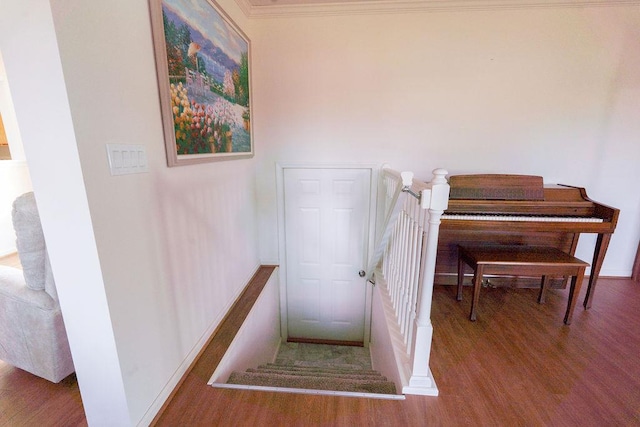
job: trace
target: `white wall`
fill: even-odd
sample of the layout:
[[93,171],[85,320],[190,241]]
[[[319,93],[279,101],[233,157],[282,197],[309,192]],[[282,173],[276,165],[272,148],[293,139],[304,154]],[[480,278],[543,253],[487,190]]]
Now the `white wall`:
[[[259,265],[255,211],[254,159],[229,161],[168,169],[166,163],[147,1],[127,2],[52,1],[34,0],[2,9],[7,23],[14,22],[0,34],[11,47],[11,57],[2,46],[35,189],[42,214],[55,277],[62,292],[60,296],[68,329],[82,395],[90,424],[113,425],[147,423],[153,416]],[[150,173],[112,177],[109,173],[105,147],[106,143],[134,143],[146,146]],[[42,102],[41,115],[66,111],[45,103],[67,102],[66,115],[60,125],[47,120],[45,129],[27,119],[28,102]],[[43,91],[51,99],[39,100],[36,93],[27,93],[27,83],[41,78],[48,84],[67,93]],[[222,1],[226,9],[246,32],[250,30],[233,1]],[[48,51],[19,56],[20,48],[34,49],[35,40],[46,40]],[[57,67],[36,67],[28,61],[47,55]],[[103,375],[110,375],[119,386],[110,387]],[[13,80],[24,82],[13,92]],[[92,355],[83,350],[90,344],[94,346]],[[69,267],[80,271],[73,278]],[[69,285],[71,278],[85,280]],[[59,207],[52,205],[59,196]]]
[[28,168],[26,163],[19,130],[2,56],[0,51],[0,111],[7,139],[9,143],[12,160],[0,160],[0,256],[16,253],[15,236],[11,217],[12,205],[15,198],[24,193],[32,190]]
[[[257,21],[254,42],[254,129],[260,142],[258,183],[262,259],[278,260],[274,162],[389,162],[395,169],[415,171],[416,176],[428,180],[434,167],[444,167],[452,173],[514,173],[542,175],[547,183],[565,183],[585,187],[592,199],[621,208],[622,214],[601,274],[629,276],[640,232],[640,167],[640,124],[640,43],[640,11],[637,6],[585,8],[363,15],[261,19]],[[577,253],[589,260],[593,239],[586,236]]]
[[127,425],[129,414],[102,278],[71,117],[55,35],[49,2],[44,0],[30,0],[0,5],[0,43],[15,106],[17,122],[20,129],[50,257],[87,418],[90,424]]
[[[65,1],[54,4],[53,12],[91,214],[132,422],[137,422],[153,404],[158,408],[181,374],[259,265],[255,221],[253,160],[230,161],[167,169],[158,98],[158,93],[147,2],[107,2]],[[145,145],[150,168],[149,174],[112,177],[109,173],[105,150],[106,143],[133,143]],[[238,12],[231,6],[229,13]]]
[[11,94],[1,52],[0,53],[0,112],[2,115],[3,124],[10,150],[12,160],[24,161],[25,157],[18,125],[15,113]]
[[[408,383],[405,373],[412,371],[408,366],[405,370],[401,365],[403,363],[409,364],[409,360],[399,361],[396,360],[396,349],[393,344],[393,330],[392,326],[395,318],[387,322],[385,311],[385,299],[382,295],[381,286],[374,286],[372,290],[371,338],[369,345],[372,363],[372,368],[376,370],[394,382],[397,390],[403,390],[404,382]],[[396,339],[402,341],[403,337],[396,335]],[[398,325],[394,329],[399,330]],[[389,310],[393,313],[393,309]]]

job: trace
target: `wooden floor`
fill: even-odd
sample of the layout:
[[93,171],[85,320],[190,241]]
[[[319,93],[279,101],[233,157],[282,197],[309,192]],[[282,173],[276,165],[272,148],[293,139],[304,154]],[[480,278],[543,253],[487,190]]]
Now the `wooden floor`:
[[[482,289],[476,323],[468,320],[471,290],[465,287],[464,302],[455,301],[455,287],[437,286],[434,291],[432,318],[434,333],[431,367],[440,391],[440,397],[407,396],[406,401],[391,401],[357,398],[319,396],[211,388],[206,384],[221,353],[214,340],[205,350],[155,423],[160,426],[281,426],[450,426],[455,425],[508,426],[640,426],[640,285],[629,280],[600,278],[593,306],[588,312],[577,306],[571,327],[562,324],[567,297],[567,290],[549,290],[546,305],[537,305],[537,289]],[[54,386],[16,369],[0,365],[0,424],[13,426],[32,425],[81,425],[84,421],[77,416],[82,410],[74,378]],[[230,316],[226,327],[233,328],[242,316]]]
[[435,287],[432,320],[435,329],[431,365],[440,393],[438,398],[410,396],[404,401],[388,401],[368,399],[287,394],[210,388],[206,384],[213,367],[197,366],[197,372],[188,376],[180,391],[157,422],[159,426],[198,425],[392,426],[451,425],[511,425],[623,426],[640,424],[640,286],[628,280],[601,278],[593,308],[588,311],[577,309],[571,326],[562,325],[568,291],[550,290],[545,306],[537,304],[537,289],[482,289],[477,322],[468,321],[471,289],[465,289],[465,302],[455,301],[455,287]]
[[70,375],[59,383],[55,384],[14,367],[8,365],[0,360],[0,426],[83,426],[87,425],[75,374]]
[[0,265],[3,265],[16,268],[22,268],[19,258],[19,257],[16,252],[15,254],[11,254],[0,257]]

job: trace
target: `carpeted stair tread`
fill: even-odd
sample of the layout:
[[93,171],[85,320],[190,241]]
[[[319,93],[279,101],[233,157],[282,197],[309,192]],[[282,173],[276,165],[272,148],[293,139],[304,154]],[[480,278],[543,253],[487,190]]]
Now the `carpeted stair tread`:
[[318,390],[325,390],[370,393],[396,394],[395,384],[388,381],[350,379],[330,377],[311,377],[295,375],[264,373],[248,372],[233,372],[226,383],[235,384],[290,388],[296,388]]
[[342,372],[338,373],[334,372],[326,372],[320,369],[302,371],[296,370],[289,370],[287,371],[278,369],[260,368],[249,369],[245,372],[255,373],[274,374],[279,374],[294,375],[302,377],[312,377],[316,376],[319,377],[351,379],[357,379],[375,381],[386,381],[387,378],[378,373],[361,374],[357,371],[349,372]]
[[278,367],[264,366],[264,365],[254,369],[263,371],[280,372],[285,372],[298,373],[302,375],[312,375],[318,373],[336,375],[336,376],[345,375],[350,375],[366,377],[383,377],[378,371],[345,370],[337,370],[318,367],[301,368],[295,367],[288,368],[282,367]]
[[289,365],[273,364],[269,363],[258,367],[261,369],[270,369],[288,371],[296,371],[305,372],[303,371],[311,372],[315,371],[330,372],[339,374],[342,373],[346,373],[350,374],[355,373],[366,375],[380,375],[378,371],[367,369],[340,368],[332,367],[316,366],[294,365]]

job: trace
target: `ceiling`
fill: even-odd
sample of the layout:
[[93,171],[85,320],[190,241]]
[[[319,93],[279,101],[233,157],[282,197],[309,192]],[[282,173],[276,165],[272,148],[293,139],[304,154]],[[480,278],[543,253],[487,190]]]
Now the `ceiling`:
[[252,6],[268,6],[301,5],[308,5],[327,4],[331,3],[336,4],[363,2],[368,1],[369,0],[246,0]]
[[345,14],[354,13],[399,13],[449,11],[466,11],[513,9],[568,8],[591,6],[596,7],[607,7],[619,5],[640,5],[640,0],[235,0],[248,17],[256,17],[307,15]]

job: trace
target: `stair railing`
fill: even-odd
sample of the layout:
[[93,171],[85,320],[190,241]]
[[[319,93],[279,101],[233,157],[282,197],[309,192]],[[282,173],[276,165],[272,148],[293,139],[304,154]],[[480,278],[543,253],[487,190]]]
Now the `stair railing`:
[[399,173],[390,169],[383,169],[381,175],[382,185],[381,210],[385,218],[368,271],[375,271],[376,281],[381,283],[393,308],[406,355],[409,360],[408,384],[403,385],[403,393],[430,395],[437,394],[437,389],[429,368],[429,361],[433,331],[430,318],[438,235],[441,216],[448,206],[449,186],[445,178],[447,171],[443,169],[434,169],[432,181],[426,183],[413,179],[413,174],[409,172]]
[[378,209],[379,216],[383,218],[382,223],[377,234],[373,254],[370,258],[367,270],[367,280],[372,281],[376,269],[379,265],[383,257],[392,234],[395,230],[394,226],[401,211],[407,193],[403,191],[404,187],[401,178],[401,174],[391,169],[383,168],[380,180],[380,201]]

